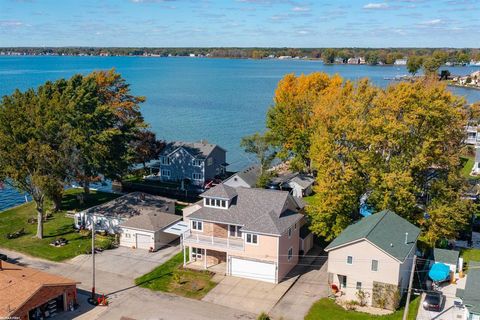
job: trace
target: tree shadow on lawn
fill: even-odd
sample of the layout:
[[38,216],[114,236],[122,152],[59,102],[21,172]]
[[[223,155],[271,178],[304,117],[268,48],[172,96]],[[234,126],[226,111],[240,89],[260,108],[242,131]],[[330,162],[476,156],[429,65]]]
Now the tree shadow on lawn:
[[66,235],[70,234],[75,233],[75,231],[73,227],[73,223],[72,225],[68,224],[66,224],[57,229],[52,232],[49,232],[46,236],[45,234],[44,238],[52,238]]
[[173,272],[169,272],[164,274],[163,274],[156,277],[145,280],[141,282],[135,283],[135,285],[122,289],[108,293],[105,295],[107,296],[119,293],[124,292],[131,289],[138,287],[140,287],[152,290],[153,291],[158,291],[165,292],[167,291],[155,290],[144,285],[151,283],[153,281],[163,278],[167,276],[172,276],[173,274]]

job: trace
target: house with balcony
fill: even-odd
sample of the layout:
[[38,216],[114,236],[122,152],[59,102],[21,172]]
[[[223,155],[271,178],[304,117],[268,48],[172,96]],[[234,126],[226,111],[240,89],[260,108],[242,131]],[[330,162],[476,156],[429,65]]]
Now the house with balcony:
[[168,143],[161,153],[159,159],[153,167],[158,168],[158,175],[153,178],[157,178],[161,181],[170,181],[182,183],[188,181],[191,185],[203,188],[206,182],[213,179],[217,176],[224,174],[227,165],[226,160],[226,150],[217,145],[209,143],[205,141],[195,142],[181,142],[177,141]]
[[184,220],[190,227],[183,235],[182,239],[184,248],[184,265],[189,266],[199,266],[206,270],[216,265],[216,270],[222,270],[227,275],[247,278],[274,283],[279,283],[297,263],[300,250],[307,252],[310,248],[301,246],[312,245],[311,239],[312,235],[304,226],[306,222],[303,212],[304,207],[303,203],[285,191],[240,187],[235,188],[224,184],[219,184],[200,195],[202,200],[184,210]]
[[363,294],[365,303],[370,306],[393,310],[397,309],[401,296],[397,293],[405,293],[407,288],[420,229],[391,211],[386,210],[361,219],[347,228],[324,249],[328,254],[328,271],[329,283],[336,294],[343,300],[358,300],[359,292]]

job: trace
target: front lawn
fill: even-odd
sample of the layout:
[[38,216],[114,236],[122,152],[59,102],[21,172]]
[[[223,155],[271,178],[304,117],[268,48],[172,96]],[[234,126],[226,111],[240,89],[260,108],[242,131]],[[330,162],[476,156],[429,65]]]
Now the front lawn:
[[[391,320],[398,320],[402,319],[404,309],[402,308],[389,315],[377,316],[361,312],[353,311],[349,311],[338,305],[332,300],[327,297],[316,302],[311,308],[305,319],[308,320],[323,320],[321,319],[330,320],[334,319],[337,320],[366,320],[370,319]],[[408,315],[407,319],[411,320],[415,320],[417,315],[420,299],[419,297],[411,297],[414,299],[410,302]]]
[[[29,255],[54,261],[60,261],[72,258],[87,251],[91,245],[91,238],[86,234],[82,235],[74,229],[74,223],[73,219],[65,215],[66,211],[61,211],[53,214],[44,224],[44,238],[40,240],[35,237],[37,227],[37,223],[29,224],[28,219],[37,216],[34,203],[31,202],[20,206],[0,212],[0,246],[9,249],[25,253]],[[118,195],[109,193],[91,191],[84,204],[80,204],[77,197],[83,190],[78,189],[71,189],[66,192],[62,202],[62,210],[75,210],[80,211],[86,208],[106,202],[118,197]],[[97,246],[105,248],[111,246],[112,239],[108,237],[97,236]],[[61,237],[68,240],[68,244],[62,247],[54,247],[49,244],[54,240]],[[6,234],[13,233],[23,228],[26,234],[14,239],[7,239]]]
[[160,291],[172,293],[189,298],[201,299],[217,284],[211,280],[213,274],[208,271],[198,271],[183,268],[183,252],[180,252],[167,261],[150,272],[136,279],[135,278],[135,283],[140,286],[146,288],[156,291]]
[[471,172],[473,168],[475,162],[474,157],[470,156],[465,156],[460,158],[462,167],[461,172],[462,176],[467,179],[479,179],[480,177],[478,176],[474,176],[470,175]]
[[480,249],[470,248],[472,249],[462,249],[460,254],[464,261],[464,262],[468,263],[470,261],[480,261]]

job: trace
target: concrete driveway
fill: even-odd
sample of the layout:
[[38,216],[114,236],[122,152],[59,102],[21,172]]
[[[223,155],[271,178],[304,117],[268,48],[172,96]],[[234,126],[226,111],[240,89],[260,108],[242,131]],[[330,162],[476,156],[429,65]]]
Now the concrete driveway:
[[[274,307],[269,314],[276,319],[293,320],[303,320],[314,302],[320,299],[328,296],[329,292],[326,257],[316,257],[309,266],[304,266],[305,268],[300,276],[284,296]],[[317,255],[317,253],[309,253],[309,255]]]
[[274,284],[261,281],[254,280],[230,276],[225,276],[201,301],[211,302],[220,305],[243,310],[258,314],[262,312],[267,312],[272,308],[291,286],[295,279],[289,279],[278,284]]
[[449,284],[440,288],[440,292],[441,291],[445,297],[445,302],[442,311],[438,312],[432,311],[428,311],[423,308],[423,302],[425,298],[425,293],[422,294],[418,312],[417,315],[417,320],[444,320],[459,319],[463,319],[464,309],[454,307],[454,302],[456,294],[456,289],[465,289],[466,277],[462,278],[458,278],[457,274],[457,280],[456,284]]

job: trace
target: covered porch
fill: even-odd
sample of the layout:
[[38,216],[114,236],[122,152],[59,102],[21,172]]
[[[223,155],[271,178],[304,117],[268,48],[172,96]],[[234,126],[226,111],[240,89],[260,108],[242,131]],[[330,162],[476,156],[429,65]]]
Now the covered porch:
[[208,270],[213,272],[217,274],[226,275],[227,271],[227,253],[225,252],[204,248],[200,248],[191,246],[187,246],[183,245],[183,251],[184,261],[183,266],[187,268],[198,270]]

